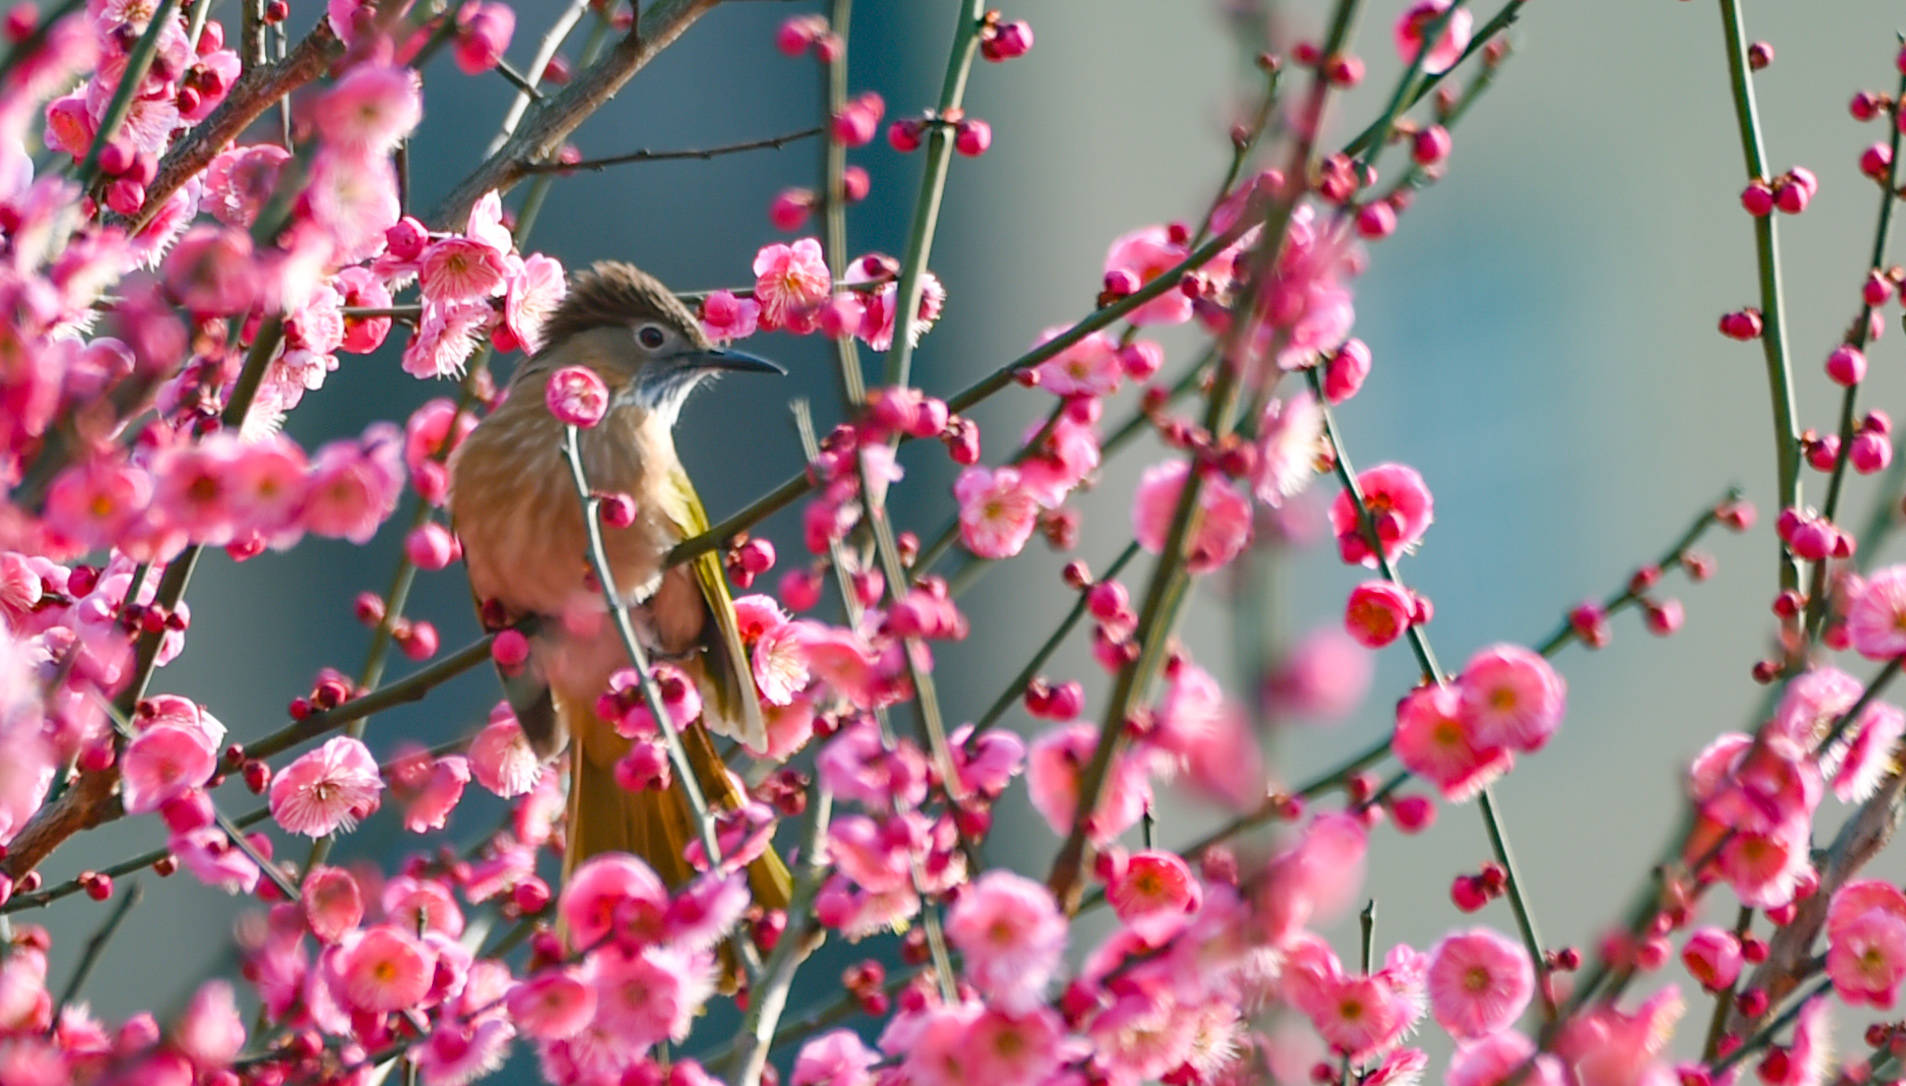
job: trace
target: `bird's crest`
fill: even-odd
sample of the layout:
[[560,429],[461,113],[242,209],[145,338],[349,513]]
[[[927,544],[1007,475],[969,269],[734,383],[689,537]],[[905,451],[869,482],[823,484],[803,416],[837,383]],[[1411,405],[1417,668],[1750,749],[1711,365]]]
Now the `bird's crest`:
[[645,320],[658,320],[676,328],[697,344],[706,341],[697,316],[654,277],[624,262],[602,261],[573,277],[567,295],[543,326],[542,343],[558,345],[576,334],[600,327],[626,326]]

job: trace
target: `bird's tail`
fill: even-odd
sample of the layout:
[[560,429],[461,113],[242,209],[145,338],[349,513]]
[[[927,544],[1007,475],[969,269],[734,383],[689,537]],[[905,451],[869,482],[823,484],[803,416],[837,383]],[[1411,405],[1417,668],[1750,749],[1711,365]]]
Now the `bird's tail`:
[[[556,705],[571,738],[571,776],[564,881],[584,859],[603,852],[628,852],[646,861],[670,887],[681,887],[695,875],[684,851],[699,837],[692,810],[679,779],[666,790],[628,791],[615,781],[614,767],[631,745],[588,707],[572,705],[558,697]],[[745,794],[728,772],[705,729],[693,724],[680,737],[710,810],[737,810],[745,801]],[[792,893],[791,875],[772,847],[748,866],[748,879],[755,901],[767,909],[787,909]]]

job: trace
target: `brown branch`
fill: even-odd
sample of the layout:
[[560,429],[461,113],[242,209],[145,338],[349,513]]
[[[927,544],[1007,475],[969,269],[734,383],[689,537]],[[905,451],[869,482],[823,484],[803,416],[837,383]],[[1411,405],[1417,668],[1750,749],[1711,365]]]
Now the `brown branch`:
[[580,74],[568,86],[536,107],[515,133],[454,189],[430,219],[437,227],[463,223],[477,200],[490,191],[504,192],[529,174],[531,164],[548,160],[581,123],[608,102],[630,78],[721,0],[657,0],[643,9],[635,26],[603,59]]
[[209,163],[261,115],[286,96],[317,78],[344,48],[324,18],[280,61],[247,67],[225,100],[187,136],[175,144],[162,160],[139,219],[131,227],[141,229],[175,191],[207,167]]

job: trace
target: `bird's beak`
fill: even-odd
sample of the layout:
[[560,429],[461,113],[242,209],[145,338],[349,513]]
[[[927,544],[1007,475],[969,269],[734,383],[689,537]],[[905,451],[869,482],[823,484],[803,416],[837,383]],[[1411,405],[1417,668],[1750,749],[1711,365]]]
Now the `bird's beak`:
[[765,373],[785,376],[786,370],[778,364],[748,353],[720,348],[712,348],[698,353],[694,356],[696,368],[702,369]]

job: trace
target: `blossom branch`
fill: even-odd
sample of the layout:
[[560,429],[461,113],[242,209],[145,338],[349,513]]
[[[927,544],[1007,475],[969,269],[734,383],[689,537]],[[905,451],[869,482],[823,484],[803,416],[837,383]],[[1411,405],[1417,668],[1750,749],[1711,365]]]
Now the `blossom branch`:
[[[1207,241],[1182,261],[1129,295],[1096,310],[1066,330],[1015,359],[946,400],[951,413],[961,413],[1010,385],[1016,376],[1053,357],[1097,331],[1109,326],[1140,306],[1178,287],[1182,276],[1206,264],[1240,238],[1248,227],[1243,222]],[[815,488],[817,481],[805,468],[731,516],[672,548],[665,562],[674,566],[725,545],[729,540],[785,508]],[[902,444],[913,439],[906,435],[899,436]]]
[[139,216],[128,225],[132,231],[140,230],[185,183],[202,173],[211,161],[271,106],[318,77],[343,48],[326,18],[320,18],[312,29],[281,61],[248,66],[220,105],[185,137],[174,144],[162,159]]
[[[1696,543],[1721,517],[1724,509],[1742,500],[1742,493],[1739,487],[1731,487],[1720,500],[1704,509],[1683,533],[1661,555],[1651,568],[1664,571],[1683,563]],[[1542,656],[1553,656],[1569,643],[1583,639],[1583,632],[1574,621],[1565,618],[1556,631],[1534,648]],[[1621,590],[1612,593],[1598,606],[1601,616],[1610,616],[1643,600],[1644,592],[1638,590],[1637,578],[1631,578]]]
[[[949,168],[954,134],[949,124],[933,124],[926,131],[926,157],[920,193],[916,202],[895,299],[893,343],[887,366],[887,384],[902,387],[910,386],[914,331],[923,288],[923,275],[928,263]],[[967,80],[976,54],[985,0],[957,0],[958,13],[936,117],[944,122],[960,115]]]
[[[1900,801],[1906,778],[1896,769],[1889,774],[1884,784],[1842,825],[1822,862],[1818,864],[1819,890],[1798,902],[1794,919],[1776,929],[1767,942],[1768,958],[1755,969],[1746,986],[1767,992],[1770,1007],[1780,1002],[1801,983],[1810,951],[1825,922],[1828,908],[1836,892],[1889,843],[1899,824],[1901,815]],[[1753,1023],[1737,1004],[1730,1008],[1726,1033],[1739,1036]]]
[[171,24],[181,0],[160,0],[141,35],[128,56],[125,70],[121,76],[85,157],[76,171],[75,178],[83,190],[90,188],[99,171],[100,160],[105,148],[117,134],[157,54],[160,39]]
[[264,759],[323,734],[397,705],[418,701],[439,685],[490,660],[494,635],[484,637],[401,680],[344,702],[332,709],[317,711],[246,747],[247,758]]
[[[1487,47],[1493,39],[1517,21],[1526,0],[1511,0],[1492,18],[1476,31],[1456,63],[1443,70],[1428,77],[1408,96],[1404,111],[1411,108],[1436,89],[1444,79],[1461,67],[1462,63]],[[1354,157],[1360,155],[1373,144],[1387,138],[1390,127],[1379,120],[1366,127],[1344,147],[1343,153]]]
[[[1553,1021],[1558,1010],[1545,979],[1549,969],[1535,919],[1523,892],[1523,883],[1489,785],[1478,790],[1478,805],[1494,855],[1505,871],[1505,895],[1538,978],[1538,989],[1546,1017]],[[1324,429],[1337,476],[1351,500],[1363,532],[1385,578],[1401,588],[1402,583],[1386,553],[1372,515],[1346,455],[1338,428],[1330,411],[1319,372],[1314,368],[1306,372],[1324,420]],[[1449,679],[1440,666],[1420,624],[1410,623],[1406,637],[1427,680],[1444,687]]]
[[[1377,136],[1363,148],[1359,157],[1363,166],[1367,167],[1372,164],[1389,138],[1399,117],[1428,91],[1427,81],[1420,92],[1412,95],[1411,91],[1421,77],[1430,51],[1451,21],[1465,6],[1467,0],[1454,0],[1421,32],[1419,45],[1396,86],[1384,112],[1374,126]],[[1339,209],[1339,219],[1350,216],[1354,205],[1346,201]],[[1476,35],[1471,44],[1486,40],[1486,35]]]
[[550,174],[565,174],[580,170],[600,171],[613,166],[641,162],[680,160],[706,160],[725,155],[763,149],[779,149],[789,144],[820,135],[826,130],[817,126],[767,138],[696,149],[666,150],[662,151],[642,149],[620,155],[574,162],[551,161],[527,163],[521,168],[525,175]]
[[566,425],[562,450],[582,509],[588,541],[588,560],[625,650],[635,670],[642,695],[663,736],[673,766],[694,815],[705,854],[712,864],[721,854],[708,807],[698,779],[682,745],[679,732],[652,677],[647,651],[640,643],[608,562],[601,532],[598,500],[589,488],[581,453],[578,427]]
[[[1702,1059],[1710,1061],[1715,1057],[1724,1034],[1724,1029],[1729,1011],[1739,988],[1739,976],[1733,982],[1714,994],[1714,1006],[1702,1049]],[[1750,933],[1755,913],[1754,908],[1743,904],[1738,911],[1734,931],[1737,941]]]
[[[35,891],[16,893],[0,907],[0,915],[42,907],[86,889],[89,881],[81,876],[64,882]],[[138,854],[123,861],[87,873],[117,878],[150,868],[173,855],[170,849],[162,847]],[[232,818],[232,825],[241,829],[264,821],[271,816],[268,808],[261,808]]]
[[[1868,262],[1869,278],[1883,275],[1885,254],[1890,233],[1893,211],[1899,198],[1900,162],[1903,134],[1899,125],[1891,125],[1890,150],[1885,178],[1880,182],[1880,201],[1870,258]],[[1862,381],[1855,380],[1846,386],[1842,399],[1839,433],[1839,448],[1835,457],[1821,514],[1826,521],[1833,521],[1836,517],[1855,436],[1857,398]],[[1828,562],[1822,561],[1814,567],[1807,603],[1808,632],[1816,635],[1827,611],[1826,581]],[[1865,297],[1858,319],[1849,331],[1845,343],[1855,351],[1864,351],[1872,328],[1876,305]],[[1902,73],[1894,101],[1906,100],[1906,73]]]
[[[976,738],[992,727],[1022,694],[1088,611],[1089,587],[1078,591],[1074,604],[1053,632],[975,722],[971,737]],[[1102,576],[1101,581],[1113,580],[1139,552],[1139,544],[1134,540],[1122,550]]]
[[[117,817],[123,812],[115,794],[120,768],[116,765],[81,776],[77,784],[39,812],[9,845],[0,868],[15,881],[34,869],[43,858],[71,835]],[[284,336],[283,316],[272,315],[262,320],[231,396],[220,416],[221,427],[234,430],[243,424],[268,363]],[[121,716],[128,716],[145,693],[155,668],[165,630],[142,632],[135,646],[132,676],[113,705]],[[167,565],[156,589],[153,606],[166,614],[172,613],[182,600],[203,546],[192,544]]]
[[1792,1023],[1811,1000],[1831,990],[1833,984],[1828,980],[1822,980],[1809,991],[1796,998],[1775,1018],[1748,1040],[1711,1065],[1711,1073],[1717,1075],[1724,1074],[1748,1056],[1769,1046],[1777,1033]]
[[[829,272],[829,284],[839,284],[844,277],[847,255],[846,224],[846,144],[827,130],[846,108],[852,0],[831,0],[828,21],[835,45],[821,65],[823,117],[815,133],[825,133],[819,194],[823,234],[822,243]],[[850,416],[862,409],[866,401],[865,381],[856,341],[852,335],[832,336],[845,409]]]
[[[1778,499],[1782,509],[1801,505],[1800,458],[1792,379],[1787,342],[1777,231],[1773,215],[1755,217],[1755,236],[1763,327],[1762,338],[1773,417]],[[1732,93],[1748,181],[1769,179],[1748,59],[1739,0],[1720,0]],[[1799,589],[1798,563],[1782,543],[1779,554],[1779,581],[1784,590]]]
[[[1047,884],[1064,910],[1077,912],[1088,833],[1127,719],[1161,665],[1189,582],[1188,547],[1201,517],[1202,478],[1195,450],[1139,614],[1134,636],[1139,645],[1138,656],[1119,670],[1092,756],[1082,775],[1072,825],[1054,860]],[[1282,252],[1291,219],[1309,184],[1330,85],[1321,66],[1313,72],[1298,139],[1291,151],[1284,189],[1268,209],[1251,274],[1241,290],[1224,343],[1219,348],[1217,374],[1207,402],[1204,425],[1215,446],[1232,428],[1243,379],[1243,346],[1257,327],[1258,283]],[[1360,6],[1359,0],[1339,0],[1322,55],[1334,56],[1347,46]]]
[[757,1086],[761,1081],[777,1025],[785,1009],[797,967],[819,944],[809,945],[808,934],[815,929],[809,919],[815,897],[828,872],[825,848],[826,834],[832,807],[832,795],[823,785],[814,786],[809,803],[808,823],[801,847],[801,869],[795,883],[787,913],[800,928],[785,931],[764,964],[759,984],[753,992],[738,1036],[742,1043],[733,1056],[740,1070],[737,1086]]
[[27,36],[14,44],[0,61],[0,80],[4,80],[22,63],[39,55],[46,43],[50,30],[85,5],[85,0],[63,0],[60,4],[37,21]]

